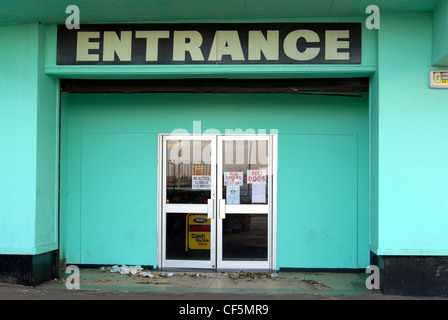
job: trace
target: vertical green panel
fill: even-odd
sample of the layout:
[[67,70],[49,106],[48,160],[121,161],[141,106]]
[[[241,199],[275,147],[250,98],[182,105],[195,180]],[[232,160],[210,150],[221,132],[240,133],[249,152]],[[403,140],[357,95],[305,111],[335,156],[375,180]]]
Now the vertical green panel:
[[36,168],[37,89],[38,24],[28,24],[27,25],[7,26],[0,27],[0,40],[1,44],[0,57],[0,254],[33,254],[35,250]]
[[45,46],[45,27],[39,24],[25,24],[27,25],[4,26],[0,27],[0,41],[2,45],[0,52],[0,254],[37,254],[56,249],[58,245],[57,192],[57,156],[58,138],[57,113],[58,101],[57,80],[50,78],[44,74]]
[[378,129],[379,101],[378,92],[379,84],[378,73],[376,73],[374,77],[371,78],[370,87],[371,91],[370,110],[370,119],[369,123],[370,127],[370,171],[370,182],[369,189],[370,199],[369,230],[369,245],[371,250],[376,253],[378,246],[379,223],[378,200],[378,187],[379,183],[378,178],[378,152],[379,148],[378,141],[379,134]]
[[[63,97],[68,112],[63,129],[67,134],[63,141],[67,153],[62,155],[62,172],[67,172],[67,211],[62,213],[67,218],[66,243],[68,263],[125,263],[156,264],[157,205],[156,201],[157,133],[193,132],[193,127],[202,132],[227,133],[252,133],[278,131],[279,138],[278,205],[278,267],[311,267],[350,268],[365,267],[368,263],[368,95],[359,98],[285,94],[139,94],[134,95],[68,94]],[[132,220],[121,219],[121,211],[126,211]],[[134,177],[136,184],[133,188],[128,177]],[[132,207],[136,200],[141,202],[137,210]],[[117,239],[110,238],[111,233],[119,235]],[[110,214],[116,218],[106,219]]]
[[357,268],[358,218],[357,139],[356,134],[287,134],[279,136],[279,149],[283,151],[279,160],[279,176],[278,180],[279,190],[278,204],[279,218],[279,228],[278,233],[280,266],[293,266],[321,268]]
[[154,224],[156,218],[152,205],[156,200],[157,160],[156,154],[157,146],[157,136],[150,134],[128,133],[83,133],[82,140],[81,163],[82,167],[81,178],[81,263],[86,264],[151,264],[156,248],[150,243],[155,243],[156,235]]
[[38,253],[54,250],[58,248],[58,164],[59,128],[59,105],[58,80],[50,77],[44,74],[44,69],[46,37],[46,28],[39,24],[39,42],[38,65],[38,89],[37,112],[37,170],[36,183],[37,187],[36,196],[36,249]]
[[[431,64],[432,17],[431,13],[385,13],[382,17],[378,46],[379,62],[379,144],[378,168],[379,172],[378,217],[378,255],[448,255],[448,235],[446,231],[448,226],[448,150],[446,141],[448,140],[448,90],[429,89],[428,79],[430,70],[434,69]],[[404,77],[413,81],[403,81]]]
[[[60,159],[59,186],[60,190],[59,195],[60,210],[59,225],[60,245],[59,252],[61,259],[67,258],[67,252],[68,247],[73,248],[74,244],[69,244],[68,240],[69,234],[67,231],[68,219],[68,195],[67,191],[68,175],[68,154],[67,150],[69,146],[68,141],[68,107],[70,95],[64,92],[61,92],[61,106],[60,104],[61,121],[60,125],[62,129],[60,136],[60,143],[61,147],[60,152]],[[71,225],[74,223],[72,218]]]

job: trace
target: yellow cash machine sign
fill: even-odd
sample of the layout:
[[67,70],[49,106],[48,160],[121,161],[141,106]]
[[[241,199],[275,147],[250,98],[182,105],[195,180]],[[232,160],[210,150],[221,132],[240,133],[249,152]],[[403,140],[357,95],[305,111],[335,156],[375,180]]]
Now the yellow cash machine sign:
[[210,249],[210,219],[207,218],[207,214],[191,213],[187,215],[187,232],[186,251],[191,250]]

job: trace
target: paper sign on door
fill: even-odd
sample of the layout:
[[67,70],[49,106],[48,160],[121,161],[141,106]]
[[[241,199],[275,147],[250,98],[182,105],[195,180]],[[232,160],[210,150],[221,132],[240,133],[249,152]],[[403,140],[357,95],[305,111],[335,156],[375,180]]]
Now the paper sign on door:
[[226,204],[240,204],[240,186],[231,185],[227,185],[229,186],[226,186]]
[[226,204],[240,204],[240,188],[243,184],[243,172],[224,172],[224,184],[226,188]]
[[192,189],[197,190],[210,190],[211,188],[211,176],[207,175],[193,175],[192,178]]
[[265,203],[266,201],[266,170],[247,170],[247,183],[252,185],[252,203]]
[[250,184],[266,184],[266,170],[247,170],[247,183]]
[[266,184],[252,184],[252,203],[266,203]]
[[243,172],[224,172],[224,185],[227,186],[233,185],[236,186],[242,186],[243,184]]

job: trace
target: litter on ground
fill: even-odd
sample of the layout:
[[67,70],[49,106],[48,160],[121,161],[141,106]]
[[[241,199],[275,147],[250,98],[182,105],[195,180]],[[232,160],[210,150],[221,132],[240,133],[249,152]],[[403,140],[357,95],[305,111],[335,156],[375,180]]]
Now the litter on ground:
[[265,279],[274,279],[278,277],[278,273],[273,273],[253,272],[247,272],[241,271],[237,273],[229,273],[228,276],[231,279],[236,281],[240,279],[252,280]]
[[131,274],[135,275],[141,271],[143,271],[143,268],[140,266],[131,266],[123,265],[120,267],[117,265],[115,265],[111,267],[100,267],[100,270],[103,271],[113,273],[119,272],[121,274],[128,275],[126,274]]
[[[131,266],[123,265],[121,266],[116,265],[109,267],[99,267],[100,270],[106,273],[119,273],[124,275],[139,276],[146,278],[164,278],[176,276],[187,276],[191,278],[195,278],[206,277],[206,275],[199,273],[187,273],[181,272],[173,273],[175,272],[163,273],[164,272],[157,273],[153,273],[149,271],[145,271],[141,266]],[[271,279],[276,280],[279,274],[275,273],[251,272],[239,271],[241,272],[237,272],[229,273],[223,272],[222,274],[235,281],[240,280],[246,280],[250,281],[262,279]]]
[[[228,279],[231,280],[232,285],[253,286],[257,287],[267,285],[282,285],[290,277],[274,272],[251,272],[247,271],[231,272],[207,272],[203,273],[195,272],[166,272],[152,269],[146,270],[139,265],[130,266],[126,265],[115,265],[111,266],[105,266],[98,268],[102,273],[110,275],[105,278],[96,278],[87,276],[81,280],[97,284],[98,282],[111,283],[122,283],[128,281],[140,284],[149,285],[176,285],[201,286],[204,279],[208,284],[216,280],[222,286],[222,280]],[[324,291],[332,288],[318,279],[314,278],[319,273],[303,273],[304,277],[294,277],[294,280],[300,282],[305,290],[320,291]],[[193,282],[188,280],[193,278]]]

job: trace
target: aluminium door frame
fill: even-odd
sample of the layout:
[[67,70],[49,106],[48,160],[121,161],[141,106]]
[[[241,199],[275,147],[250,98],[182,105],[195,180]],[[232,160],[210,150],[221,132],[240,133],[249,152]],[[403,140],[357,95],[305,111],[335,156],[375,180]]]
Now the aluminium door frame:
[[[215,133],[211,134],[168,133],[159,133],[158,137],[157,192],[157,269],[182,268],[180,267],[171,267],[166,265],[166,261],[165,254],[166,250],[165,241],[164,218],[166,214],[164,200],[166,196],[165,184],[165,180],[164,176],[166,172],[165,156],[164,151],[165,149],[166,137],[178,137],[188,139],[204,138],[199,140],[214,139],[216,149],[218,142],[218,136],[225,137],[238,137],[237,140],[244,140],[244,137],[253,137],[268,136],[271,163],[272,181],[269,193],[271,194],[270,214],[268,214],[270,227],[268,229],[268,264],[269,262],[268,270],[277,270],[277,195],[278,185],[277,181],[278,161],[278,134],[219,134]],[[214,257],[215,261],[213,269],[217,271],[217,248],[215,250]],[[215,201],[214,210],[214,218],[218,219],[217,201]],[[215,162],[216,167],[218,167],[217,160],[218,156],[222,151],[217,151]],[[214,194],[212,193],[211,197],[217,199],[217,189]],[[214,245],[217,247],[217,239],[214,239]],[[216,188],[220,184],[215,182]],[[243,268],[244,269],[255,269],[253,268]],[[216,221],[215,226],[219,225]]]
[[272,258],[273,237],[272,230],[273,194],[272,181],[268,185],[268,204],[262,204],[238,205],[225,204],[226,200],[223,197],[223,183],[222,179],[224,163],[222,162],[223,156],[223,146],[226,141],[268,141],[268,166],[267,175],[273,177],[272,180],[274,179],[272,163],[273,154],[272,145],[270,136],[266,135],[244,134],[246,135],[217,135],[217,159],[219,159],[217,163],[217,176],[220,177],[217,181],[217,192],[216,196],[217,202],[217,231],[218,235],[223,235],[223,225],[226,214],[241,214],[246,215],[265,214],[268,218],[267,230],[268,234],[267,237],[268,241],[267,246],[267,261],[233,260],[223,260],[223,236],[217,236],[217,268],[220,270],[244,269],[269,270],[273,269],[271,264]]
[[[165,203],[166,195],[166,169],[165,152],[167,149],[167,141],[183,140],[198,141],[204,140],[211,142],[211,185],[212,185],[210,197],[214,199],[216,192],[216,152],[212,151],[216,148],[216,137],[212,135],[168,134],[160,135],[162,145],[159,149],[159,162],[158,167],[162,169],[160,175],[160,184],[158,184],[159,199],[160,207],[158,213],[158,242],[160,246],[158,246],[158,254],[161,257],[160,264],[158,260],[158,267],[167,269],[169,268],[176,269],[184,268],[193,269],[216,269],[216,232],[211,232],[210,247],[210,260],[191,260],[191,261],[171,259],[166,259],[166,249],[165,224],[168,204]],[[169,204],[179,210],[175,210],[171,212],[206,213],[210,209],[214,210],[208,204]]]

